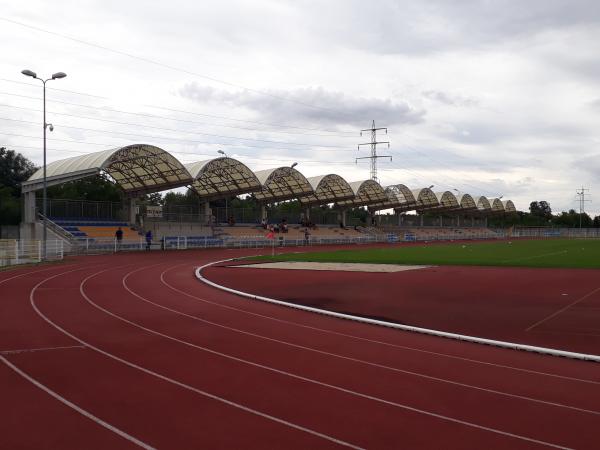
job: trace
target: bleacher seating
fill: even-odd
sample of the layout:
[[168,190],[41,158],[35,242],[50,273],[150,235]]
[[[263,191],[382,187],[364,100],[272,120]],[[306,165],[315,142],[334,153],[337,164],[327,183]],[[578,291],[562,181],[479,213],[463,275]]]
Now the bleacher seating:
[[123,240],[136,240],[141,238],[136,230],[132,230],[127,222],[112,220],[99,220],[64,218],[52,218],[51,220],[57,225],[70,234],[75,238],[81,239],[86,238],[113,238],[119,227],[123,230]]
[[[269,232],[259,225],[236,225],[231,227],[228,226],[215,228],[215,235],[225,238],[238,239],[265,237]],[[310,237],[359,237],[364,235],[361,232],[352,228],[345,228],[343,229],[338,226],[317,226],[317,227],[309,229]],[[307,228],[297,224],[288,225],[288,233],[278,232],[274,233],[277,238],[281,237],[288,240],[299,240],[305,238],[305,229]]]

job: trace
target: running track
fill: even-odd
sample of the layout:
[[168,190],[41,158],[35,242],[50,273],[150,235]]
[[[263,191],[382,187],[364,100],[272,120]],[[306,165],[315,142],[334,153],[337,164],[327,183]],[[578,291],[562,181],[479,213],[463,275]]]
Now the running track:
[[0,426],[0,448],[118,449],[123,448],[287,448],[458,448],[597,448],[600,419],[600,364],[493,348],[355,323],[248,300],[209,287],[197,281],[192,270],[202,263],[250,253],[246,251],[192,251],[72,258],[65,263],[0,273],[0,393],[4,413]]

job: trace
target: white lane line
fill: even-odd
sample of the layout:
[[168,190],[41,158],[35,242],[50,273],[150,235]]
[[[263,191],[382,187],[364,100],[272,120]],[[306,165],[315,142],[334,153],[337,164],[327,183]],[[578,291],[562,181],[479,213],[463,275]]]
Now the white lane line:
[[[30,293],[30,303],[35,312],[44,320],[59,331],[85,346],[107,357],[147,374],[174,385],[249,413],[297,430],[302,431],[340,445],[357,450],[362,450],[362,448],[319,432],[309,429],[285,420],[262,412],[218,396],[178,381],[126,360],[99,348],[87,342],[64,329],[43,314],[36,304],[35,299],[35,292],[39,286],[49,279],[46,279],[34,287]],[[83,291],[83,284],[89,279],[110,269],[106,269],[86,277],[80,284],[80,293],[87,299]]]
[[54,347],[32,348],[18,349],[10,350],[6,350],[0,351],[0,355],[5,355],[25,353],[44,351],[58,350],[67,349],[73,349],[77,348],[80,349],[86,347],[83,345],[73,345],[71,346],[60,346]]
[[0,360],[22,377],[57,400],[67,406],[71,408],[80,414],[101,426],[111,431],[140,447],[149,450],[153,450],[155,448],[143,442],[128,434],[78,406],[68,400],[30,376],[12,363],[2,355],[0,355]]
[[227,287],[211,281],[201,275],[201,271],[205,268],[215,264],[231,261],[231,259],[209,263],[196,269],[196,277],[204,283],[224,291],[255,300],[287,307],[293,309],[315,313],[331,317],[395,329],[468,342],[494,346],[502,348],[532,352],[575,359],[600,362],[600,356],[569,351],[503,341],[460,334],[384,321],[357,316],[303,305],[252,294]]
[[164,278],[164,274],[184,264],[181,264],[165,270],[160,277],[162,283],[176,292],[198,301],[225,309],[239,312],[251,316],[258,317],[287,325],[294,326],[319,332],[338,336],[398,349],[467,362],[477,364],[505,369],[530,374],[543,376],[595,385],[600,385],[600,381],[589,380],[574,377],[539,371],[484,361],[417,348],[363,337],[312,326],[254,312],[202,298],[179,289],[168,283]]
[[[147,450],[154,450],[154,448],[94,415],[90,412],[80,407],[46,386],[29,375],[12,363],[4,356],[0,355],[0,359],[9,367],[22,377],[54,398],[97,424],[113,432],[127,440]],[[47,278],[41,281],[34,286],[30,292],[30,302],[33,302],[33,294],[37,288],[46,282],[59,276],[90,268],[97,267],[98,265],[88,267],[78,268],[60,273]],[[84,342],[80,342],[82,346],[87,347]]]
[[17,275],[0,280],[0,284],[2,284],[13,279],[19,278],[25,276],[32,274],[36,274],[42,272],[46,272],[55,269],[65,268],[67,266],[71,266],[74,264],[67,264],[66,266],[64,265],[58,267],[56,266],[40,270],[25,272],[26,273],[21,273]]
[[538,326],[542,324],[562,313],[573,306],[579,303],[588,298],[600,290],[599,286],[573,302],[569,304],[555,312],[541,320],[535,323],[528,327],[525,331],[529,331]]
[[133,270],[126,274],[122,280],[122,284],[127,291],[139,299],[154,306],[185,317],[210,325],[230,331],[298,349],[307,351],[352,362],[428,380],[441,383],[480,391],[502,396],[546,405],[596,415],[600,415],[600,411],[590,410],[564,404],[496,390],[433,376],[422,373],[381,364],[321,350],[315,348],[289,342],[242,330],[214,322],[167,307],[151,301],[135,292],[129,288],[126,281],[132,274],[146,269],[151,266],[147,266]]
[[402,409],[470,427],[487,431],[501,435],[556,448],[567,448],[558,445],[485,426],[439,414],[384,399],[355,391],[295,374],[240,358],[200,346],[148,328],[122,317],[96,304],[85,294],[84,287],[85,283],[90,279],[103,272],[111,269],[107,269],[98,273],[90,275],[83,280],[80,285],[80,291],[83,297],[93,306],[111,316],[126,323],[150,333],[178,343],[238,362],[290,377],[298,380],[328,388],[349,394],[355,396]]

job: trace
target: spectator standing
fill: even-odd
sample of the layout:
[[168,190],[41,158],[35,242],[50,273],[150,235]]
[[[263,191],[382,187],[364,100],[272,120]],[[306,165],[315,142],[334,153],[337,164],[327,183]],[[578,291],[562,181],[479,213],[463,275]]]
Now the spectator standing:
[[117,246],[120,248],[122,242],[123,236],[123,232],[120,226],[118,228],[115,233],[115,237],[117,242]]
[[152,238],[153,238],[151,230],[148,230],[145,235],[146,243],[146,250],[150,250],[152,242]]

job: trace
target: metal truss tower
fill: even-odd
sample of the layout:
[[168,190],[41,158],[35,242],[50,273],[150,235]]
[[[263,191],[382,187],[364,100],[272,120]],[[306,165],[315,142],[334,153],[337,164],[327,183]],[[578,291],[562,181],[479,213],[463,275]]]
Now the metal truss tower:
[[582,228],[582,217],[585,211],[585,202],[590,200],[585,200],[586,192],[590,190],[582,186],[581,189],[576,191],[577,195],[579,198],[579,228]]
[[358,145],[358,150],[360,150],[360,147],[364,145],[371,145],[371,156],[365,157],[357,157],[355,161],[357,164],[359,159],[370,159],[371,170],[370,171],[371,179],[378,182],[377,171],[377,158],[389,158],[392,162],[392,156],[388,155],[377,155],[377,145],[382,144],[386,144],[390,147],[389,141],[377,141],[377,137],[376,133],[380,130],[385,130],[387,136],[387,128],[376,128],[374,119],[372,125],[371,129],[365,129],[361,130],[360,134],[362,137],[363,132],[370,131],[371,133],[371,142],[367,143],[363,143]]

